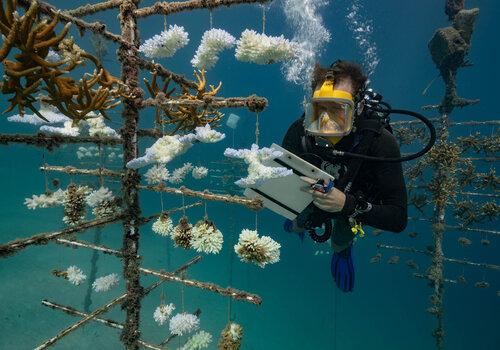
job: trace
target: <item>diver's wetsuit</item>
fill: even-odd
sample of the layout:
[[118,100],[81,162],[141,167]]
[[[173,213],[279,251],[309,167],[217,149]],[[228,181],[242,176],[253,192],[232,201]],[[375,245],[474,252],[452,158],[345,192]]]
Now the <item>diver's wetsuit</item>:
[[[360,214],[355,218],[362,223],[379,229],[396,232],[402,232],[407,226],[407,193],[401,163],[374,162],[364,161],[353,184],[350,192],[346,196],[346,202],[340,213],[347,216],[354,212],[356,203],[355,195],[359,191],[363,194],[366,201],[372,204],[372,209],[365,213]],[[299,118],[289,128],[282,143],[283,147],[337,178],[343,175],[346,166],[351,158],[331,156],[324,147],[313,146],[309,151],[311,154],[304,154],[304,149],[302,145],[302,139],[305,134],[303,123],[304,118]],[[384,128],[381,134],[376,136],[367,155],[387,158],[400,157],[399,145],[393,135]],[[338,150],[356,152],[356,146],[359,142],[355,134],[351,133],[340,140],[334,147]]]

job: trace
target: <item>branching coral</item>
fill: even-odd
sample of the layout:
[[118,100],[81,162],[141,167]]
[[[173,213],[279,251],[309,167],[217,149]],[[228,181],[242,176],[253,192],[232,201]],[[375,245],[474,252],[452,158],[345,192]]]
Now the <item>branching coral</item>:
[[157,58],[172,57],[177,51],[179,49],[187,45],[189,41],[189,36],[182,26],[170,25],[168,30],[165,30],[149,39],[148,39],[140,46],[139,51],[149,58]]
[[172,317],[169,324],[169,329],[171,333],[180,336],[193,332],[199,328],[199,319],[196,315],[192,314],[185,313],[181,313]]
[[205,178],[208,174],[208,170],[206,167],[200,166],[195,166],[192,171],[192,175],[194,179],[200,179]]
[[92,285],[93,289],[97,292],[103,292],[108,291],[112,288],[117,285],[119,281],[119,277],[116,273],[112,273],[112,274],[98,278],[94,281]]
[[[174,129],[169,133],[173,134],[178,131],[191,131],[200,126],[205,126],[206,124],[217,125],[217,122],[222,118],[224,114],[208,106],[201,107],[193,106],[184,106],[176,101],[189,100],[202,100],[213,97],[218,93],[223,83],[221,83],[216,87],[213,85],[209,85],[211,91],[207,91],[207,84],[205,76],[205,72],[203,69],[194,73],[197,80],[195,92],[191,93],[192,87],[187,85],[182,85],[182,93],[177,96],[173,96],[175,89],[168,91],[168,86],[171,78],[165,79],[161,89],[158,85],[156,71],[153,75],[151,83],[147,80],[144,80],[147,88],[152,97],[156,99],[161,106],[157,108],[156,120],[158,124],[174,125]],[[168,119],[162,120],[160,116],[161,111]]]
[[257,64],[269,64],[289,60],[295,56],[299,48],[297,44],[287,39],[285,39],[283,35],[277,37],[269,36],[265,34],[260,34],[252,30],[247,29],[241,34],[241,38],[237,41],[237,45],[235,57],[240,61],[256,63]]
[[82,270],[75,266],[70,266],[66,271],[67,278],[69,282],[75,285],[80,285],[87,277],[82,271]]
[[37,114],[25,114],[23,115],[17,114],[9,117],[6,119],[10,122],[25,123],[33,125],[52,124],[63,123],[70,120],[68,117],[59,112],[52,106],[40,100],[40,107],[38,111],[45,119],[40,118]]
[[253,144],[250,150],[248,149],[239,149],[239,150],[228,148],[225,150],[224,155],[231,158],[239,158],[244,160],[248,165],[248,176],[235,182],[238,185],[242,187],[259,186],[264,180],[292,175],[292,170],[282,167],[275,167],[266,165],[272,160],[282,155],[282,153],[271,148],[263,148],[259,149],[258,145]]
[[182,182],[186,176],[193,168],[192,164],[188,162],[189,163],[184,163],[181,167],[176,169],[172,172],[172,176],[169,177],[168,181],[175,184],[178,184]]
[[108,188],[102,187],[97,190],[93,191],[86,197],[86,204],[92,208],[92,212],[96,218],[104,218],[109,217],[116,214],[119,209],[119,202]]
[[259,237],[256,230],[243,229],[239,237],[239,241],[233,248],[242,261],[256,264],[261,267],[264,268],[266,264],[271,264],[279,261],[281,245],[268,236]]
[[166,135],[159,139],[149,148],[147,148],[144,156],[129,161],[126,166],[132,169],[136,169],[154,163],[166,164],[179,155],[184,153],[193,145],[189,142],[182,142],[177,134],[174,136]]
[[221,51],[232,47],[235,43],[236,39],[225,30],[213,28],[205,32],[202,37],[201,42],[191,62],[193,66],[199,69],[210,69],[216,64],[219,58],[218,56]]
[[[59,20],[59,13],[55,14],[51,21],[39,20],[39,4],[34,0],[21,18],[15,11],[16,3],[8,0],[6,10],[0,5],[0,32],[7,37],[0,51],[0,57],[3,62],[6,76],[2,84],[2,94],[15,94],[9,101],[10,105],[5,112],[10,111],[17,106],[20,116],[24,115],[24,108],[28,108],[43,120],[47,120],[38,111],[34,105],[35,100],[33,96],[44,83],[43,87],[48,93],[47,102],[56,107],[63,114],[77,122],[86,118],[91,111],[99,110],[101,113],[120,104],[114,99],[123,95],[123,84],[104,69],[99,61],[78,47],[69,39],[65,39],[69,29],[70,24],[66,24],[60,33],[56,35],[55,30]],[[77,83],[66,74],[83,64],[83,58],[92,61],[96,66],[96,70],[88,81],[85,76]],[[15,62],[5,58],[14,47],[22,52],[14,55]],[[48,57],[51,50],[62,54],[63,60],[55,61],[53,53]],[[100,86],[96,89],[91,89],[96,84]],[[119,85],[115,90],[114,85]]]
[[43,194],[39,195],[34,195],[30,198],[26,198],[24,203],[29,209],[46,208],[54,206],[63,204],[66,196],[66,191],[62,190],[61,188],[56,191]]
[[218,346],[218,350],[239,350],[240,348],[243,335],[243,330],[242,326],[238,324],[230,321],[222,331],[220,335]]
[[150,168],[145,174],[146,181],[147,183],[152,185],[159,184],[165,181],[169,178],[170,174],[168,170],[164,165],[158,164]]
[[192,235],[191,244],[192,248],[199,252],[217,254],[221,251],[223,242],[223,236],[220,230],[217,229],[213,222],[212,222],[206,218],[201,220],[193,227],[192,231]]

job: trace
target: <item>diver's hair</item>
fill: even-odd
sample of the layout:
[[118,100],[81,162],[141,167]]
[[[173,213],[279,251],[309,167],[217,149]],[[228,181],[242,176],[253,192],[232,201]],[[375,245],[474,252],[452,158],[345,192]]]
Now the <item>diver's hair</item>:
[[315,65],[312,76],[311,85],[312,91],[316,90],[317,85],[322,83],[325,81],[326,77],[329,72],[333,73],[333,78],[337,80],[341,80],[347,77],[351,79],[353,84],[354,91],[354,95],[357,95],[360,91],[364,87],[366,83],[368,78],[359,64],[355,62],[343,60],[339,60],[332,64],[331,68],[323,67],[318,63]]

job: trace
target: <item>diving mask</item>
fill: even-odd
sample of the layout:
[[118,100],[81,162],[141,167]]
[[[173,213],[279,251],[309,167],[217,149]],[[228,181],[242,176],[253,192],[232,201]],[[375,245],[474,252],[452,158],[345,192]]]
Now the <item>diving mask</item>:
[[315,136],[334,137],[345,136],[351,132],[353,125],[354,102],[352,96],[349,92],[334,89],[334,79],[327,79],[320,88],[314,91],[310,107],[306,112],[304,123],[306,132]]

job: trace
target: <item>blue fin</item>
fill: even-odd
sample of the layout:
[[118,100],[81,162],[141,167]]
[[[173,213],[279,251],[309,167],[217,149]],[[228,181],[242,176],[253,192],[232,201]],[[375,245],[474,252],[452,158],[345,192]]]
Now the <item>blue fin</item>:
[[349,247],[339,253],[335,252],[333,253],[331,263],[331,270],[332,276],[338,288],[345,292],[352,292],[354,286],[355,272],[352,255],[352,244]]

